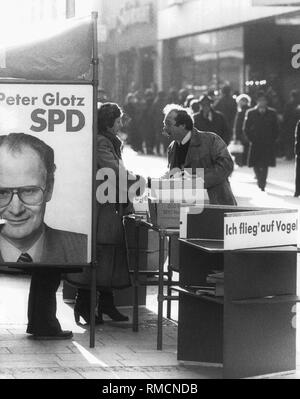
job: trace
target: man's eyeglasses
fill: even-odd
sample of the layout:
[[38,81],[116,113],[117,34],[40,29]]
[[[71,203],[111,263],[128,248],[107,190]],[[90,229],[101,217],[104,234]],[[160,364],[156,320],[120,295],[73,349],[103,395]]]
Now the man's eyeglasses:
[[0,188],[0,207],[5,207],[9,206],[15,194],[18,195],[19,200],[26,205],[33,206],[41,205],[44,199],[44,195],[46,191],[40,187],[34,186],[25,186],[27,187],[11,188]]

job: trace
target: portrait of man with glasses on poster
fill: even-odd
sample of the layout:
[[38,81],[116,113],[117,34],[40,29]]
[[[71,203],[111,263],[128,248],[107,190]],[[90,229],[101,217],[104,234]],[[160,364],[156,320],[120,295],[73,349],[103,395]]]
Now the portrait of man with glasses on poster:
[[[0,263],[17,263],[22,270],[22,264],[39,263],[43,266],[30,270],[32,274],[28,306],[28,325],[27,332],[35,337],[43,337],[64,338],[64,334],[55,315],[56,311],[56,292],[60,284],[61,278],[61,272],[44,266],[57,264],[62,265],[66,264],[75,265],[87,263],[87,235],[74,232],[60,230],[47,225],[44,220],[47,206],[50,202],[54,193],[56,168],[54,150],[43,141],[36,137],[22,133],[12,133],[0,137]],[[66,333],[66,338],[70,338]]]

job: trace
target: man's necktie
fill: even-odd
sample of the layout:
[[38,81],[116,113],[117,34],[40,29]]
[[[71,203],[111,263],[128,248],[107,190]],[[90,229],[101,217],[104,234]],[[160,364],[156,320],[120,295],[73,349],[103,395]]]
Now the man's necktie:
[[17,263],[32,263],[33,261],[31,257],[28,253],[24,253],[24,254],[22,253],[18,259]]

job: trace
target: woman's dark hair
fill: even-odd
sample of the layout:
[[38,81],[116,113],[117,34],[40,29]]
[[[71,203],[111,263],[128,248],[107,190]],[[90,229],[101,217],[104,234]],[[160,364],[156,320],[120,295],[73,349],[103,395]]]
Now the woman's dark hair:
[[122,117],[123,113],[120,107],[115,103],[103,103],[98,110],[98,130],[101,132],[106,132],[108,128],[112,128],[117,118]]

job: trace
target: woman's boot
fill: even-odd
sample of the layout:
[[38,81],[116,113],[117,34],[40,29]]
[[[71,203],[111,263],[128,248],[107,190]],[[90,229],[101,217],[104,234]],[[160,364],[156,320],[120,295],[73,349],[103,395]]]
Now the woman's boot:
[[76,294],[74,310],[74,316],[76,324],[80,323],[80,317],[83,317],[82,318],[86,324],[90,324],[90,291],[88,290],[78,289]]
[[[78,289],[77,294],[75,299],[74,314],[75,321],[77,324],[80,323],[80,318],[81,316],[84,321],[88,326],[90,323],[90,290]],[[96,325],[103,324],[102,314],[97,314],[97,312],[96,312],[95,317],[95,321]]]
[[120,322],[124,322],[129,321],[128,317],[120,313],[114,304],[114,299],[113,292],[99,291],[99,299],[98,312],[98,316],[103,315],[104,314],[108,316],[114,321]]

